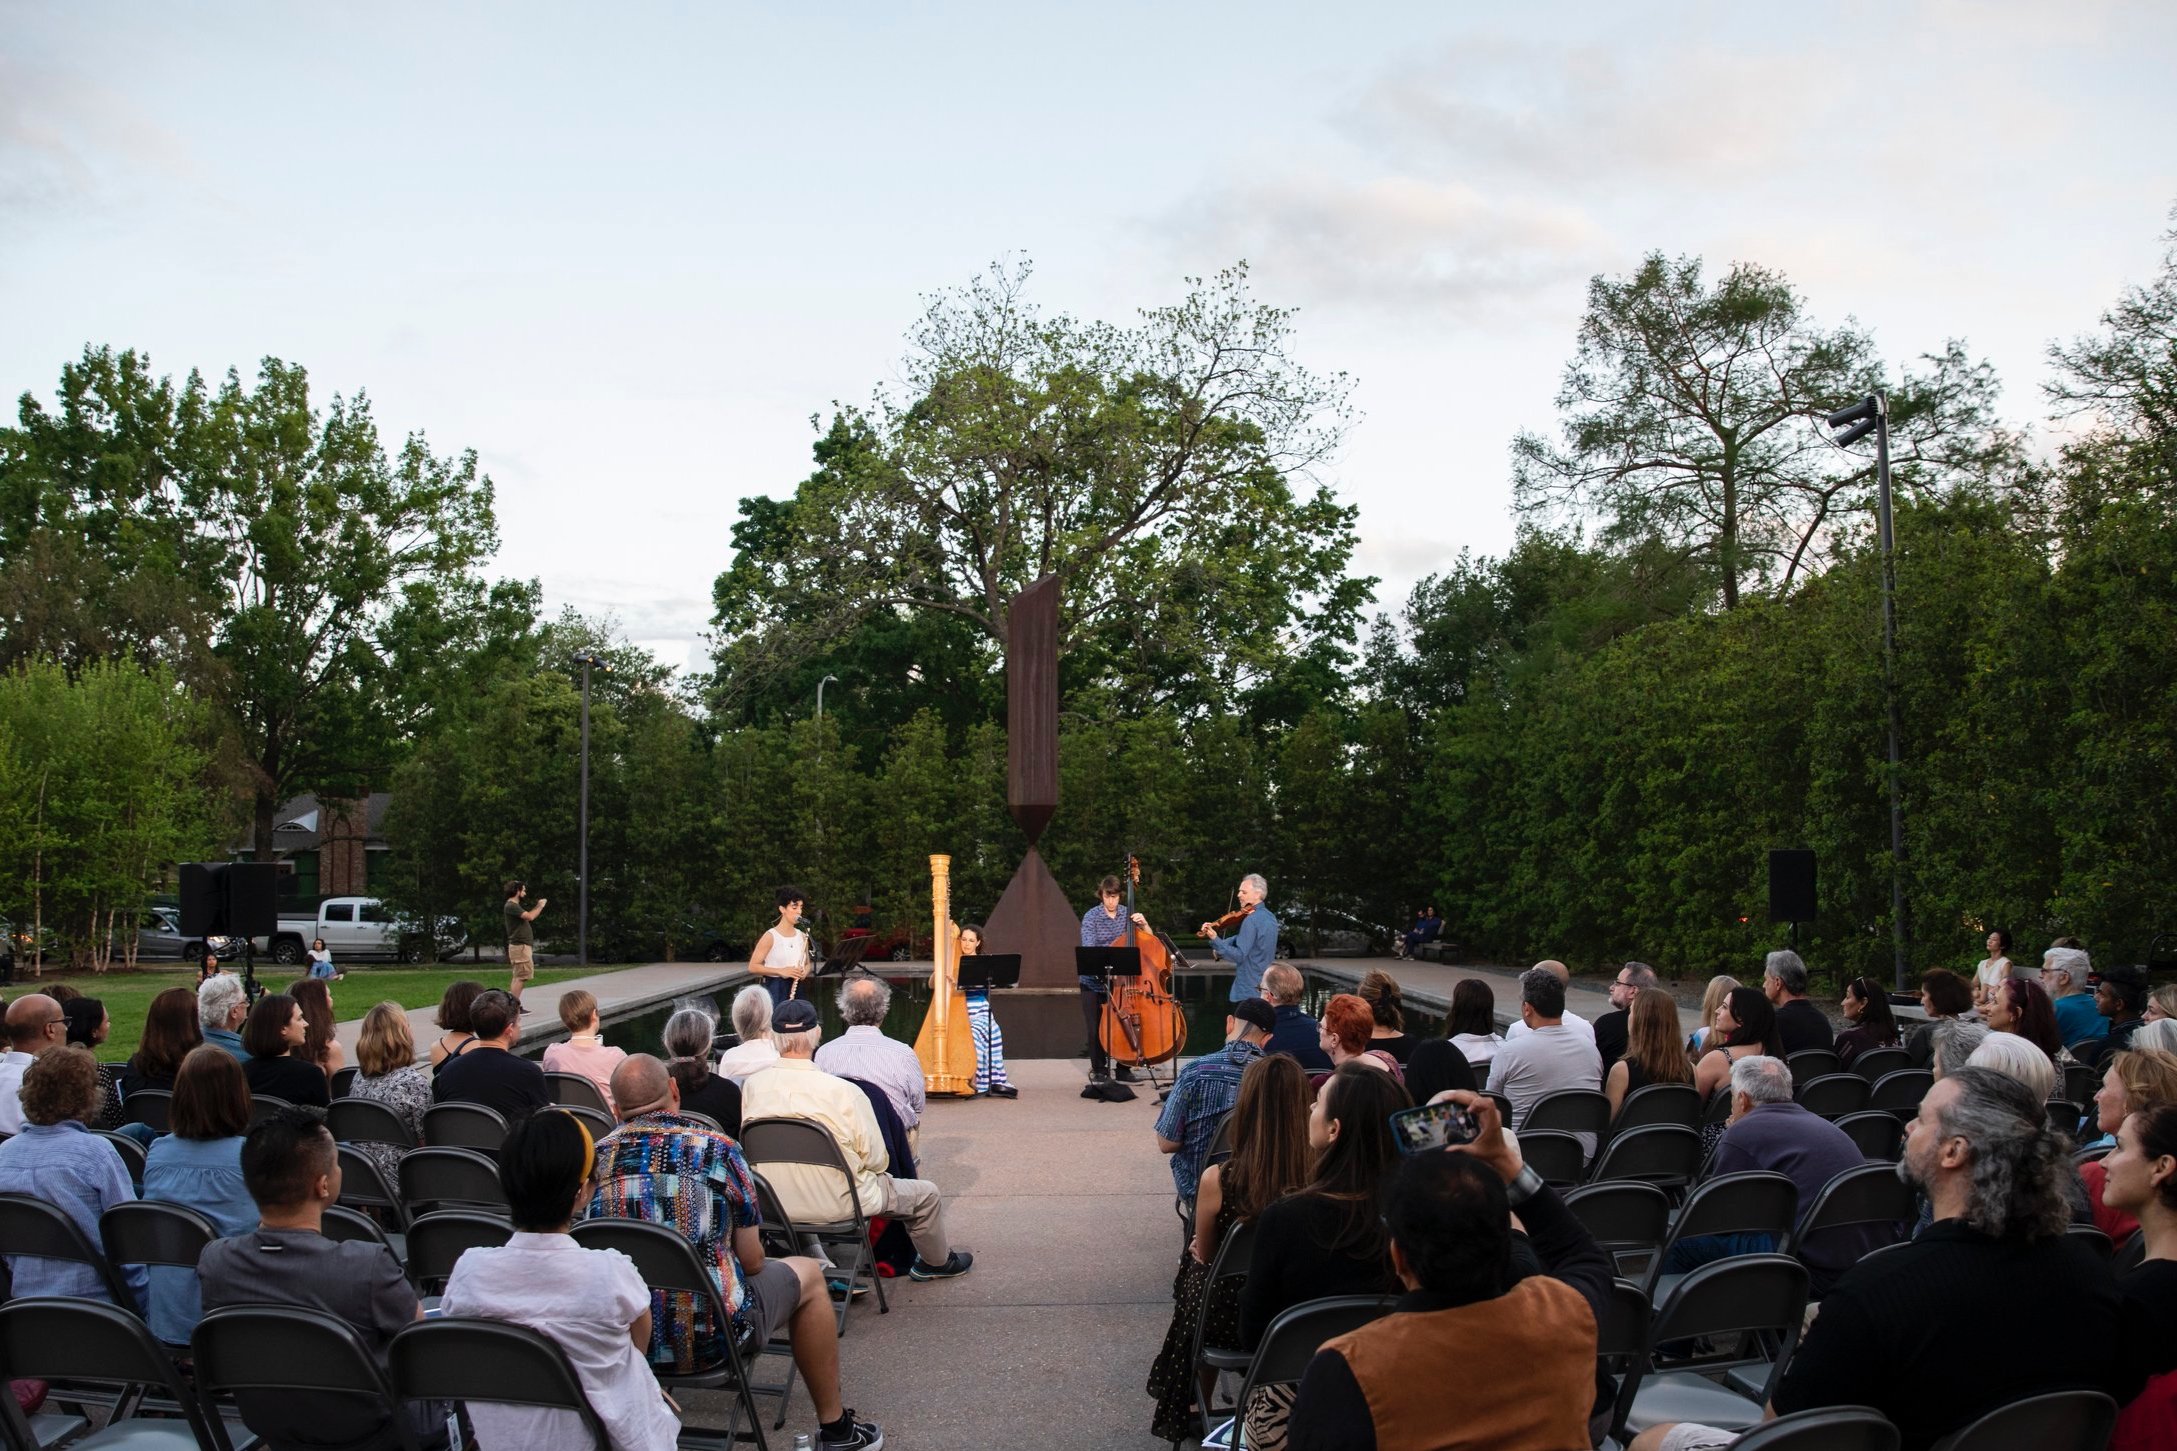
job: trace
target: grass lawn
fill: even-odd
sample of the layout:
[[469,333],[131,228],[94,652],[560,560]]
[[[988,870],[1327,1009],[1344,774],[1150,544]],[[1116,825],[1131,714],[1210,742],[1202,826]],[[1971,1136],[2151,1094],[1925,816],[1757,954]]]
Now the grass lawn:
[[[134,1052],[151,998],[169,987],[194,987],[194,965],[97,974],[51,974],[36,979],[19,974],[14,984],[0,991],[10,1000],[55,984],[66,984],[104,1003],[112,1025],[108,1042],[97,1049],[100,1061],[123,1062]],[[453,967],[349,966],[343,979],[329,984],[337,1019],[360,1018],[374,1003],[391,1000],[409,1009],[438,1002],[447,984],[469,977],[503,989],[507,974],[503,964],[489,963]],[[616,970],[610,967],[538,968],[534,984],[543,985]],[[297,969],[259,964],[258,982],[277,992],[300,978]]]

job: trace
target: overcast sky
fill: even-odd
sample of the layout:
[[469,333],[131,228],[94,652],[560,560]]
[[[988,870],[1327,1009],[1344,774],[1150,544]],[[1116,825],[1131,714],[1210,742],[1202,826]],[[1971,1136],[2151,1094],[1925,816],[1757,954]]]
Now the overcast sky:
[[1333,478],[1361,508],[1360,569],[1383,576],[1386,605],[1465,546],[1495,553],[1510,541],[1507,441],[1521,427],[1545,427],[1590,275],[1628,270],[1652,248],[1782,269],[1826,322],[1856,316],[1894,359],[1961,337],[1999,367],[2012,417],[2037,420],[2045,344],[2086,329],[2123,284],[2151,275],[2177,191],[2177,7],[2166,3],[1600,4],[597,5],[0,3],[0,392],[50,394],[61,365],[91,342],[146,349],[161,372],[251,370],[268,353],[307,365],[321,396],[367,388],[389,440],[420,427],[441,452],[474,446],[498,486],[503,573],[541,578],[549,603],[618,614],[629,634],[677,666],[701,665],[709,596],[741,495],[786,492],[808,471],[811,415],[891,379],[921,295],[963,282],[997,256],[1029,255],[1043,306],[1118,320],[1183,293],[1184,279],[1247,258],[1262,299],[1301,307],[1297,352],[1312,368],[1350,372],[1361,414]]

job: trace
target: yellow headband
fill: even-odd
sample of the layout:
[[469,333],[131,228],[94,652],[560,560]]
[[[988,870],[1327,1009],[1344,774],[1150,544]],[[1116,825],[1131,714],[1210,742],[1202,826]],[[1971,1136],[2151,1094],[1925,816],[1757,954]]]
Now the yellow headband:
[[581,1135],[584,1145],[584,1163],[578,1181],[587,1181],[593,1173],[596,1162],[596,1154],[594,1138],[585,1121],[577,1115],[570,1113],[565,1114],[574,1123]]

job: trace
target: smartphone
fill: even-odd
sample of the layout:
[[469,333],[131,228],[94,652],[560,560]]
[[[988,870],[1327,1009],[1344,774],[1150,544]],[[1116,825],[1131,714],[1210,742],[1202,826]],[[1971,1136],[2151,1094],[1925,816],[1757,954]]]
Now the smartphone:
[[1468,1108],[1447,1102],[1406,1109],[1392,1114],[1389,1119],[1394,1138],[1402,1152],[1409,1155],[1443,1148],[1447,1145],[1472,1141],[1478,1132],[1478,1123]]

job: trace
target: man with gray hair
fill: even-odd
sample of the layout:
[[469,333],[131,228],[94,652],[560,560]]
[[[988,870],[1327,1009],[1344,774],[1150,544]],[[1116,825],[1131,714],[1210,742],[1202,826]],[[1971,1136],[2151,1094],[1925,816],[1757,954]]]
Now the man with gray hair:
[[239,1062],[247,1063],[252,1056],[242,1044],[239,1030],[248,1016],[249,1004],[242,982],[231,974],[217,973],[200,983],[197,990],[200,1025],[205,1042],[223,1048]]
[[1250,873],[1241,880],[1235,892],[1244,916],[1231,937],[1219,937],[1213,924],[1204,922],[1199,929],[1216,957],[1233,964],[1235,975],[1227,999],[1234,1003],[1260,996],[1262,975],[1277,953],[1279,928],[1276,918],[1263,904],[1267,895],[1267,881],[1259,874]]
[[[2103,1391],[2123,1406],[2138,1392],[2144,1377],[2130,1344],[2123,1300],[2105,1262],[2071,1235],[2069,1142],[2050,1126],[2044,1107],[2023,1084],[1988,1068],[1960,1067],[1929,1090],[1910,1126],[1898,1174],[1930,1199],[1934,1222],[1915,1239],[1848,1270],[1827,1294],[1774,1394],[1770,1412],[1779,1415],[1843,1405],[1870,1405],[1894,1424],[1905,1448],[1926,1448],[2000,1406],[2047,1392],[2083,1388]],[[1652,1427],[1633,1444],[1637,1451],[1688,1451],[1730,1445],[1735,1433],[1688,1425]],[[2032,1354],[2005,1357],[2000,1374],[1990,1374],[1984,1339],[1988,1326],[2062,1327],[2036,1339]]]
[[1786,949],[1767,954],[1762,991],[1776,1009],[1778,1036],[1787,1058],[1792,1053],[1813,1049],[1834,1051],[1834,1029],[1821,1009],[1807,995],[1810,974],[1797,952]]
[[780,1057],[771,1035],[770,1022],[774,1003],[767,988],[762,983],[754,983],[741,989],[733,999],[730,1012],[732,1025],[739,1042],[720,1056],[717,1073],[739,1085],[751,1075],[774,1064]]
[[2051,947],[2044,952],[2039,971],[2039,981],[2050,998],[2061,1041],[2068,1049],[2105,1039],[2110,1025],[2099,1011],[2092,993],[2090,956],[2083,948]]
[[1641,990],[1657,986],[1658,976],[1652,967],[1636,961],[1623,963],[1613,980],[1609,992],[1610,1011],[1598,1017],[1594,1024],[1594,1036],[1605,1077],[1624,1052],[1629,1038],[1629,1013],[1634,1000]]
[[815,1054],[815,1065],[825,1073],[866,1083],[882,1090],[904,1128],[913,1138],[926,1106],[926,1078],[918,1055],[911,1045],[885,1037],[881,1029],[891,1002],[891,987],[881,978],[859,971],[842,984],[837,1003],[846,1026],[842,1036],[822,1045]]

